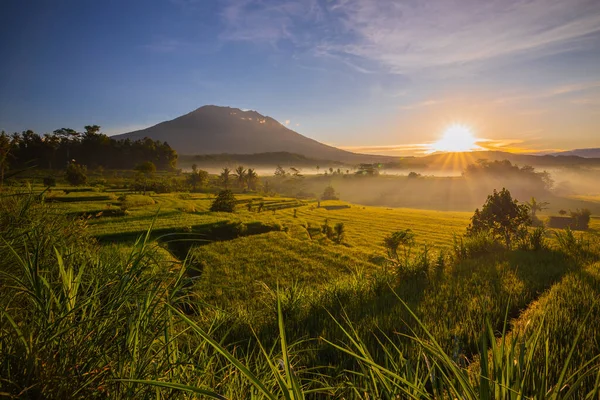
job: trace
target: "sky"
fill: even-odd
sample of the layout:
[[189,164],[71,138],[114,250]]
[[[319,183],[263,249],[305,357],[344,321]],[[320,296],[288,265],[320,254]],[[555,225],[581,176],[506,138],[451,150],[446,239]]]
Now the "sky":
[[305,136],[353,151],[395,155],[421,154],[450,127],[459,124],[471,128],[481,147],[519,152],[542,152],[600,146],[600,0],[113,0],[0,0],[0,129],[10,132],[31,129],[42,134],[63,127],[82,130],[84,125],[97,124],[108,135],[144,128],[179,116],[207,104],[251,109],[272,117]]

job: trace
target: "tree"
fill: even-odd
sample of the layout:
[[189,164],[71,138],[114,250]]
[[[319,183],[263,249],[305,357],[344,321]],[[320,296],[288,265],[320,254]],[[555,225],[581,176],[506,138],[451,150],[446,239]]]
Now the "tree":
[[146,194],[146,190],[148,185],[148,179],[153,175],[156,170],[156,166],[150,161],[145,161],[140,163],[134,167],[134,170],[137,171],[136,182],[136,186],[138,186],[138,189],[143,189],[143,193]]
[[209,176],[208,172],[203,170],[198,170],[197,167],[194,169],[195,165],[192,166],[192,171],[188,177],[188,183],[192,186],[192,190],[196,190],[198,186],[201,187],[205,185],[208,182]]
[[3,130],[0,135],[0,188],[4,187],[3,186],[5,173],[9,167],[9,156],[13,145],[13,141]]
[[154,163],[150,161],[145,161],[135,166],[134,170],[147,176],[151,176],[152,174],[156,172],[156,167]]
[[295,177],[300,177],[302,176],[299,169],[298,169],[294,167],[290,167],[290,174]]
[[558,213],[562,216],[568,215],[567,214],[568,212],[566,210],[562,209],[558,211],[560,212]]
[[85,184],[87,181],[87,167],[76,163],[71,161],[67,167],[65,174],[65,178],[68,183],[74,186],[79,186]]
[[225,167],[222,171],[219,177],[219,180],[220,182],[227,191],[229,184],[230,180],[230,176],[231,172],[229,168]]
[[278,165],[275,170],[274,175],[278,177],[285,177],[287,174],[285,170],[282,166]]
[[548,207],[549,203],[547,202],[538,202],[535,197],[531,197],[530,201],[526,203],[530,210],[530,214],[531,220],[534,224],[538,222],[537,213],[538,211],[542,211]]
[[258,180],[258,175],[254,169],[250,168],[249,167],[246,173],[246,177],[247,185],[250,190],[256,190],[256,188]]
[[237,183],[240,188],[244,189],[244,188],[246,184],[246,170],[243,166],[239,165],[235,170],[234,175],[236,177]]
[[471,221],[471,223],[467,229],[467,236],[473,236],[481,233],[488,232],[496,238],[503,241],[508,249],[510,250],[513,240],[519,237],[519,233],[527,226],[531,224],[530,211],[528,206],[524,204],[520,204],[516,199],[513,199],[509,191],[504,187],[499,193],[494,189],[493,194],[489,195],[481,210],[476,209]]
[[335,189],[331,186],[329,186],[325,188],[323,193],[321,197],[322,200],[338,200],[338,197],[336,197]]
[[572,218],[575,220],[575,228],[581,230],[585,230],[589,229],[589,224],[591,217],[591,211],[585,208],[580,210],[578,208],[574,213],[573,211],[570,213]]
[[215,212],[219,211],[220,212],[230,212],[230,213],[234,212],[236,204],[236,200],[234,195],[231,190],[221,190],[211,205],[210,210]]

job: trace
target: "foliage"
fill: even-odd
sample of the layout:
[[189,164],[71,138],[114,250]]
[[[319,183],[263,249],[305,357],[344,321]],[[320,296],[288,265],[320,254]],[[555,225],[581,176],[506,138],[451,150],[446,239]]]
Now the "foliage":
[[530,217],[533,225],[536,226],[540,225],[543,223],[538,219],[537,215],[537,212],[546,209],[549,204],[548,202],[543,202],[537,201],[536,197],[531,197],[530,201],[526,203],[529,208],[530,212]]
[[411,251],[415,241],[415,234],[409,229],[398,231],[396,231],[385,237],[383,243],[389,259],[394,261],[398,265],[407,265],[410,259]]
[[116,140],[101,133],[98,125],[86,126],[84,132],[78,132],[72,129],[66,128],[57,129],[53,133],[42,136],[30,130],[13,134],[10,144],[10,151],[11,157],[8,164],[15,168],[22,168],[32,163],[41,168],[60,169],[75,159],[92,168],[101,167],[115,169],[132,169],[137,165],[146,161],[151,161],[160,169],[173,169],[177,161],[177,154],[166,142],[154,141],[148,138],[133,141],[129,139],[123,140]]
[[246,183],[249,190],[253,190],[253,191],[257,189],[258,178],[258,174],[256,172],[253,168],[249,168],[246,172]]
[[80,165],[72,161],[67,167],[65,173],[65,178],[68,183],[74,186],[79,186],[84,185],[87,181],[87,167],[83,165]]
[[238,187],[242,189],[246,188],[247,178],[247,173],[246,169],[242,166],[240,165],[235,169],[234,174],[233,174],[236,179]]
[[191,186],[194,191],[199,187],[201,188],[207,184],[209,179],[209,175],[207,171],[197,169],[193,168],[193,171],[189,175],[187,179],[188,184]]
[[467,229],[467,235],[470,236],[476,235],[482,232],[490,232],[494,237],[503,241],[509,250],[513,242],[517,237],[520,229],[531,224],[527,205],[519,204],[517,200],[512,198],[511,194],[507,189],[503,188],[499,193],[495,189],[493,194],[489,195],[480,212],[477,208],[471,220],[471,223]]
[[[564,246],[552,237],[540,251],[503,251],[460,260],[444,259],[443,248],[451,243],[451,233],[464,230],[468,215],[460,213],[370,207],[322,208],[299,204],[291,199],[238,195],[239,204],[261,201],[265,208],[282,209],[276,216],[246,212],[244,206],[234,215],[208,213],[212,197],[202,194],[151,195],[157,206],[142,205],[127,216],[86,220],[63,218],[60,214],[101,208],[113,203],[86,200],[98,195],[89,189],[70,189],[66,197],[82,201],[56,204],[53,209],[31,197],[33,209],[23,206],[24,197],[5,197],[0,203],[0,225],[9,228],[1,232],[0,256],[0,393],[31,398],[99,397],[122,398],[292,398],[505,398],[597,398],[598,368],[600,269],[591,233],[567,239]],[[439,252],[428,246],[410,256],[412,270],[381,268],[381,242],[399,226],[412,229],[416,239],[435,242]],[[333,232],[336,225],[343,222],[347,246],[326,246],[319,232],[309,241],[306,228],[325,219]],[[152,223],[157,231],[148,235],[144,248],[131,242]],[[202,212],[184,215],[177,210],[189,204]],[[170,254],[149,243],[153,237],[169,248]],[[585,258],[569,250],[580,240]],[[193,281],[184,278],[192,266],[199,269]],[[102,239],[102,246],[86,235],[89,231]],[[16,256],[33,261],[24,269]],[[61,254],[64,268],[60,267],[54,248]],[[112,238],[102,238],[101,232],[112,232]],[[139,198],[129,193],[123,200]],[[183,251],[173,251],[178,242]]]
[[343,222],[338,222],[340,223],[336,223],[333,229],[335,236],[335,242],[339,244],[344,240],[345,236],[345,226]]
[[227,190],[229,186],[231,172],[229,168],[225,167],[221,172],[219,176],[219,180],[222,186]]
[[452,248],[454,260],[459,261],[478,257],[499,252],[503,250],[502,246],[489,231],[482,231],[461,237],[454,235]]
[[335,189],[331,186],[327,186],[324,190],[322,196],[321,195],[321,200],[338,200],[338,197],[336,196]]
[[211,211],[230,212],[230,213],[234,212],[236,205],[236,199],[232,191],[228,190],[221,190],[215,199],[212,203],[210,209]]
[[586,230],[589,228],[589,224],[591,217],[591,211],[588,209],[583,209],[579,210],[578,208],[575,212],[571,211],[571,217],[575,219],[575,229],[582,230]]
[[536,172],[534,167],[528,166],[518,167],[518,165],[514,165],[508,160],[498,161],[480,160],[475,164],[468,165],[463,174],[466,178],[476,178],[485,176],[489,177],[500,178],[504,180],[516,180],[520,179],[526,181],[530,187],[530,190],[537,191],[550,190],[554,183],[549,173],[545,171],[543,172]]
[[155,164],[151,161],[145,161],[138,164],[134,167],[134,170],[138,172],[146,175],[150,175],[156,172],[156,168]]

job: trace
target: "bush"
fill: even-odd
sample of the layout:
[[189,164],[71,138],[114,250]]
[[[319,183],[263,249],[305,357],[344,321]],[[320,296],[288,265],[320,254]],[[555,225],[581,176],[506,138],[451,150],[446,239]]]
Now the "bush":
[[463,237],[455,236],[453,240],[453,247],[452,247],[454,259],[457,261],[465,260],[466,259],[479,257],[483,255],[501,251],[505,248],[488,232],[478,232],[478,233]]
[[72,161],[67,167],[65,174],[65,178],[70,185],[77,186],[84,185],[87,181],[87,167],[82,165],[77,164]]
[[230,213],[234,212],[236,204],[236,200],[234,195],[231,190],[221,190],[211,205],[210,211],[217,212],[230,212]]
[[591,217],[591,211],[588,209],[579,209],[574,212],[571,212],[571,216],[575,221],[575,229],[580,230],[589,230],[589,224]]

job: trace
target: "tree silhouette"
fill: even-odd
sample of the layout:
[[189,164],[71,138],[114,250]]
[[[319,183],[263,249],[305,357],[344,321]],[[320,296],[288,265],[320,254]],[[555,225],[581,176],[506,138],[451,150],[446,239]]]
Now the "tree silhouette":
[[467,229],[467,235],[472,236],[483,232],[487,232],[504,241],[508,249],[510,249],[513,241],[522,229],[531,224],[530,211],[528,206],[524,204],[520,204],[516,199],[513,199],[510,193],[507,189],[503,188],[499,193],[494,189],[493,194],[489,195],[481,210],[476,209],[471,221],[471,223]]
[[222,185],[225,189],[228,189],[230,178],[231,172],[229,168],[225,167],[222,171],[219,177],[219,180]]
[[249,167],[246,173],[246,179],[248,187],[251,190],[256,190],[256,186],[258,181],[258,175],[254,169],[250,168]]
[[541,202],[537,201],[535,197],[532,196],[530,201],[526,203],[530,210],[530,214],[531,220],[534,224],[538,221],[537,214],[538,211],[542,211],[548,207],[549,203],[547,202]]
[[236,178],[238,186],[243,189],[245,187],[246,181],[246,170],[243,166],[239,165],[235,170],[234,175]]

